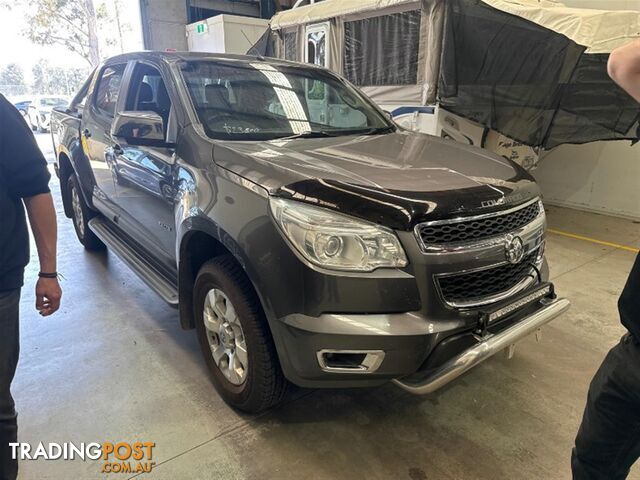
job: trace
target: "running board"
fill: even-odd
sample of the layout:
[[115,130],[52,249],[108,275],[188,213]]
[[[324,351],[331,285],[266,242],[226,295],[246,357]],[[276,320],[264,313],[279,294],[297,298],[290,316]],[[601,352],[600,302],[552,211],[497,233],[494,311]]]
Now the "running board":
[[178,306],[178,291],[174,284],[161,273],[146,259],[127,243],[117,231],[109,225],[108,221],[100,217],[95,217],[88,222],[90,228],[100,240],[130,268],[153,290],[165,301],[174,306]]

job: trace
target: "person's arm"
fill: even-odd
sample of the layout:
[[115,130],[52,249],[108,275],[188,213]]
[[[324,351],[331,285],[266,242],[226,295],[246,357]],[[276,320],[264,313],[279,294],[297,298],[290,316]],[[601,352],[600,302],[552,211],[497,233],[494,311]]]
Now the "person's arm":
[[640,103],[640,39],[617,49],[612,52],[609,58],[608,65],[608,71],[611,78],[622,88],[637,101]]
[[[22,200],[27,210],[31,227],[37,247],[41,273],[56,273],[56,241],[57,235],[56,214],[48,185],[50,178],[46,160],[41,152],[31,131],[19,113],[4,97],[0,94],[0,165],[11,197]],[[36,307],[43,316],[51,315],[60,307],[61,291],[57,278],[48,278],[40,277],[36,285]]]
[[[57,251],[57,230],[56,215],[52,197],[50,193],[44,193],[23,199],[28,214],[32,232],[36,243],[40,265],[40,272],[51,273],[57,272],[56,259]],[[36,309],[44,316],[48,316],[59,309],[62,292],[57,278],[49,278],[39,277],[36,286]]]

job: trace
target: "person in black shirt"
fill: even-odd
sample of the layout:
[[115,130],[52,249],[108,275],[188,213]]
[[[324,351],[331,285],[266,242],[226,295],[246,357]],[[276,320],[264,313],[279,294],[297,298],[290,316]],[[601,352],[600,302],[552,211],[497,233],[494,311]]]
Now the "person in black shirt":
[[57,280],[56,263],[56,245],[57,229],[54,205],[48,186],[50,177],[45,159],[39,149],[33,135],[20,113],[0,94],[0,480],[14,480],[17,476],[17,460],[13,459],[9,443],[17,442],[17,418],[10,390],[18,359],[19,349],[19,302],[25,267],[29,260],[29,239],[25,215],[26,208],[37,248],[41,271],[36,286],[36,308],[44,317],[54,313],[60,306],[61,290]]
[[[585,411],[572,454],[572,470],[574,480],[615,480],[628,478],[631,466],[640,458],[640,254],[636,260],[618,303],[620,318],[628,332],[609,353],[596,374],[590,386]],[[610,57],[608,66],[611,77],[615,81],[640,103],[640,39],[613,52]]]

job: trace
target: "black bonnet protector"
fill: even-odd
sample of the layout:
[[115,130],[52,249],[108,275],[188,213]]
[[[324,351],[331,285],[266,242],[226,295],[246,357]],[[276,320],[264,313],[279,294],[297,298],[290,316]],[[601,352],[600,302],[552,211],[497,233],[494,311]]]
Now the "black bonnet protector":
[[418,222],[494,211],[522,203],[539,195],[539,190],[531,176],[515,164],[501,157],[481,149],[423,134],[400,131],[395,133],[367,136],[350,135],[329,138],[279,140],[260,142],[225,142],[214,145],[214,158],[217,164],[267,189],[269,194],[321,206],[400,230],[409,230]]
[[495,188],[483,185],[461,190],[448,190],[432,192],[408,192],[377,189],[366,186],[341,182],[333,180],[308,179],[281,188],[275,195],[284,198],[288,198],[324,207],[398,230],[411,230],[418,222],[498,211],[522,203],[535,197],[538,193],[537,187],[527,181],[521,186]]

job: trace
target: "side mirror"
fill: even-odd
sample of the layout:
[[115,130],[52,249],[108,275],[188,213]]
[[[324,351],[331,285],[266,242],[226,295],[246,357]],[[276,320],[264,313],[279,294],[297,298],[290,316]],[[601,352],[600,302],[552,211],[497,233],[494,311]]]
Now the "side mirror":
[[111,130],[111,136],[121,142],[135,146],[146,146],[163,147],[167,148],[173,146],[166,142],[164,121],[160,115],[152,111],[124,111],[117,114],[114,119]]
[[390,111],[384,110],[384,112],[388,119],[392,121],[394,120],[393,114]]

